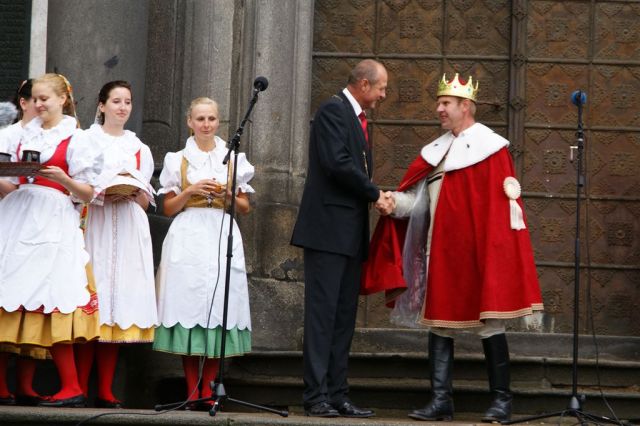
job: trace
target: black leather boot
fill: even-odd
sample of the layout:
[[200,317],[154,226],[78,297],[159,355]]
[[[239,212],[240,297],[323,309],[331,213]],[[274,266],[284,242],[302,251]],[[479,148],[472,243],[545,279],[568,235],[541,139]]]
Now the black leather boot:
[[482,340],[487,366],[490,389],[493,395],[493,400],[490,407],[485,413],[481,420],[484,422],[498,422],[510,420],[512,408],[512,395],[510,389],[510,378],[509,355],[506,334],[502,333]]
[[430,401],[424,408],[412,411],[408,416],[414,419],[419,420],[437,421],[440,420],[452,420],[454,409],[452,397],[452,378],[453,356],[454,343],[453,338],[443,337],[429,332],[429,362],[431,373],[431,377],[432,397]]

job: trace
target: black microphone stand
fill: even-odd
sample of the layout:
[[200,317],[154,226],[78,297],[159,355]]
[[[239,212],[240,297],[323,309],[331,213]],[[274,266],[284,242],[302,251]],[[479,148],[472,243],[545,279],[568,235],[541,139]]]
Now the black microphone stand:
[[576,146],[570,148],[576,150],[577,171],[576,180],[576,211],[574,257],[574,295],[572,375],[572,392],[568,407],[563,410],[512,420],[499,422],[504,425],[528,422],[551,417],[564,417],[568,416],[575,417],[583,425],[589,422],[618,424],[622,424],[617,420],[602,416],[589,413],[582,410],[582,404],[585,400],[584,395],[578,395],[578,357],[579,335],[578,329],[579,325],[580,268],[580,219],[581,191],[584,186],[584,177],[582,173],[582,164],[584,145],[584,137],[582,117],[583,104],[586,98],[580,89],[573,100],[578,108],[578,118],[576,136]]
[[[224,381],[224,368],[226,337],[226,331],[228,312],[228,299],[230,283],[231,261],[233,255],[232,251],[233,245],[233,228],[235,213],[235,198],[237,183],[237,167],[233,167],[232,186],[232,195],[229,210],[229,214],[230,218],[227,245],[227,258],[225,278],[225,285],[222,332],[220,351],[221,351],[219,372],[215,381],[209,384],[214,391],[214,395],[210,398],[215,402],[209,412],[210,416],[215,416],[217,412],[221,409],[225,402],[229,401],[244,406],[269,412],[285,417],[289,414],[287,410],[279,410],[240,400],[229,397],[225,390]],[[240,139],[244,130],[244,127],[258,99],[258,93],[266,88],[266,80],[260,76],[254,84],[253,96],[249,103],[248,109],[235,134],[228,144],[228,151],[223,161],[225,165],[230,161],[233,152],[233,160],[232,164],[237,164],[236,160],[238,153]],[[264,82],[259,80],[264,79]]]
[[[191,404],[213,401],[213,405],[209,411],[210,416],[215,416],[227,401],[248,407],[273,413],[287,418],[289,414],[287,410],[280,410],[232,398],[227,394],[224,384],[226,336],[228,317],[228,308],[230,281],[231,265],[233,242],[233,227],[235,215],[235,196],[237,188],[237,167],[233,167],[232,178],[231,202],[229,206],[229,226],[227,243],[224,302],[223,307],[222,336],[221,334],[219,369],[216,380],[209,385],[215,393],[210,397],[202,398],[187,401]],[[245,125],[258,99],[259,92],[266,89],[268,82],[264,77],[258,77],[254,83],[253,95],[245,115],[232,139],[227,143],[228,151],[223,161],[224,166],[229,163],[233,152],[233,165],[237,164],[236,159],[238,154],[240,139],[243,133]],[[183,406],[184,402],[154,406],[156,411]]]

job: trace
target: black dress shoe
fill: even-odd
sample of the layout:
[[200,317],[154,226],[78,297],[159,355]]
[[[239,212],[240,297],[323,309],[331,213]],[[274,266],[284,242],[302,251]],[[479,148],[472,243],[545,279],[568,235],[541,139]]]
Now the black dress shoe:
[[98,408],[119,409],[123,408],[122,407],[122,402],[118,400],[107,400],[99,398],[96,398],[95,403],[95,407]]
[[375,414],[373,410],[367,409],[362,409],[356,406],[350,401],[347,400],[336,404],[332,404],[333,408],[337,410],[340,416],[344,417],[355,418],[366,418],[373,417]]
[[64,399],[50,399],[39,403],[39,406],[50,407],[74,407],[79,408],[86,407],[86,399],[83,394],[79,394],[79,395],[72,397]]
[[41,402],[49,400],[49,397],[36,395],[16,395],[15,399],[16,405],[25,406],[38,406]]
[[338,411],[331,406],[328,402],[322,401],[307,407],[305,407],[305,416],[320,417],[332,418],[333,417],[338,417],[339,415]]
[[13,395],[9,394],[9,396],[5,397],[0,397],[0,405],[16,405],[16,400]]

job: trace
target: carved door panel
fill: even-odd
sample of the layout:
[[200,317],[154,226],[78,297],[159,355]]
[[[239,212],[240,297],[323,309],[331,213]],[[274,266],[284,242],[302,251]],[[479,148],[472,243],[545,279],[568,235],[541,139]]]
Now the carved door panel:
[[526,202],[547,312],[549,331],[571,331],[574,283],[574,248],[576,213],[576,161],[571,162],[570,146],[576,145],[577,108],[568,102],[572,90],[583,89],[588,95],[583,117],[585,129],[584,162],[586,180],[581,205],[581,304],[580,331],[590,330],[587,303],[590,298],[595,329],[598,334],[640,335],[640,241],[640,116],[638,112],[640,104],[640,41],[637,25],[640,20],[640,4],[620,1],[528,1],[526,7],[526,50],[519,53],[528,59],[522,71],[526,86],[525,92],[523,186],[529,193]]
[[[570,102],[570,93],[580,87],[590,95],[584,114],[586,144],[584,153],[587,177],[582,211],[582,326],[586,327],[586,295],[590,293],[598,332],[608,334],[638,334],[640,287],[640,166],[640,108],[640,44],[635,23],[640,19],[640,6],[623,1],[475,0],[315,0],[312,115],[319,103],[345,86],[349,70],[362,58],[371,57],[384,63],[389,73],[388,97],[370,116],[375,166],[374,181],[382,187],[393,189],[422,146],[441,133],[435,110],[435,92],[443,73],[459,72],[465,78],[472,74],[480,83],[477,119],[510,139],[516,167],[525,192],[524,197],[547,312],[543,328],[548,332],[568,332],[572,330],[575,199],[575,162],[569,161],[569,146],[575,145],[576,109]],[[380,295],[361,300],[360,326],[388,326],[388,314]]]

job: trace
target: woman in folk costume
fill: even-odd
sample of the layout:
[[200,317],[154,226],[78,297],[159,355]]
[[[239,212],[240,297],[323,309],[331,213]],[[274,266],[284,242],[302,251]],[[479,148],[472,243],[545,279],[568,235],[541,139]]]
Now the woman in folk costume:
[[[250,209],[248,194],[255,191],[248,183],[254,174],[254,167],[248,162],[244,153],[239,154],[235,163],[229,162],[229,167],[222,164],[227,151],[225,141],[215,135],[219,125],[218,103],[208,98],[198,98],[191,102],[186,121],[193,132],[182,151],[166,154],[160,180],[161,188],[159,192],[165,194],[164,212],[168,217],[177,214],[171,225],[163,244],[162,257],[157,274],[158,310],[160,325],[156,330],[154,349],[182,355],[189,399],[207,398],[213,394],[209,384],[215,377],[218,371],[222,330],[227,240],[224,230],[228,228],[230,217],[225,211],[230,202],[230,179],[233,167],[237,167],[237,180],[238,192],[234,195],[238,212],[247,213]],[[248,291],[243,244],[239,229],[234,222],[234,242],[231,269],[225,356],[239,356],[251,350],[251,330]],[[199,357],[204,357],[202,371],[201,390],[198,392]],[[198,409],[189,403],[188,409]]]
[[[94,355],[97,363],[98,387],[96,406],[103,408],[121,408],[121,403],[112,393],[112,385],[116,367],[120,343],[148,343],[153,341],[154,326],[157,322],[152,244],[148,220],[145,211],[153,197],[153,190],[150,184],[154,166],[150,149],[138,139],[134,132],[123,129],[132,112],[132,93],[130,83],[123,81],[113,81],[104,85],[99,93],[96,123],[83,133],[83,137],[98,150],[97,162],[101,169],[93,183],[96,198],[88,207],[85,230],[85,242],[90,255],[97,289],[98,301],[101,306],[100,319],[101,329],[99,343],[93,342],[77,347],[77,359],[78,373],[83,392],[87,396],[89,377]],[[126,190],[112,193],[117,186]]]
[[97,301],[90,292],[91,286],[86,268],[89,257],[85,250],[78,214],[73,205],[72,198],[87,202],[93,198],[93,188],[89,185],[95,174],[92,149],[78,138],[77,119],[64,113],[76,114],[71,89],[66,77],[56,74],[47,74],[34,81],[32,92],[38,114],[25,128],[21,139],[12,153],[14,162],[21,158],[25,150],[39,151],[43,167],[35,177],[19,179],[0,205],[0,342],[49,348],[60,377],[61,390],[40,406],[82,406],[86,403],[77,376],[72,343],[88,342],[99,336],[99,321],[97,313]]
[[[40,396],[34,389],[32,385],[36,367],[35,359],[46,359],[48,354],[47,349],[36,347],[24,347],[8,344],[0,344],[0,405],[36,405],[47,397]],[[24,127],[34,118],[38,115],[32,95],[32,89],[33,79],[23,80],[18,89],[14,101],[19,113],[18,117],[14,123],[0,130],[0,152],[13,152],[21,139]],[[16,360],[16,396],[11,395],[7,386],[6,376],[9,353],[14,353],[18,356]],[[19,183],[16,178],[5,178],[15,184]],[[14,185],[8,185],[10,190]],[[0,192],[0,199],[4,196]]]

